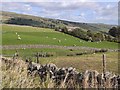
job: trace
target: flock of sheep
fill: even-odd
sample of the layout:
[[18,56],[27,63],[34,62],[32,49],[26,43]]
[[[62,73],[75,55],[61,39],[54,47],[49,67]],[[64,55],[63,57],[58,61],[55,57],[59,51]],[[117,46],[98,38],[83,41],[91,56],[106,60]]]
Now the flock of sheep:
[[84,72],[79,72],[74,68],[73,67],[59,68],[54,64],[50,63],[52,64],[47,64],[43,65],[30,61],[27,59],[26,58],[26,62],[28,66],[27,67],[28,75],[32,75],[34,76],[38,75],[40,77],[40,81],[43,82],[45,82],[46,81],[48,76],[49,76],[51,80],[55,83],[56,86],[62,85],[66,85],[67,88],[75,88],[77,84],[80,88],[118,88],[120,83],[120,76],[112,73],[111,72],[107,72],[103,74],[104,73],[99,73],[95,70],[87,70]]
[[[17,38],[17,40],[21,40],[21,39],[20,35],[16,32]],[[58,40],[58,43],[61,43],[61,40]],[[56,40],[58,38],[53,38],[51,39]],[[65,38],[64,40],[66,41],[68,39]],[[79,41],[83,43],[85,43],[81,41],[81,40]],[[75,44],[72,46],[77,46]],[[46,38],[49,38],[47,35]],[[97,43],[99,43],[98,41]],[[88,40],[88,42],[89,42],[89,41]]]
[[18,40],[22,40],[21,39],[20,35],[16,32],[17,38]]
[[[17,40],[21,40],[21,39],[20,35],[16,32],[17,38]],[[61,41],[62,40],[58,40],[59,44]],[[56,38],[53,38],[53,40],[56,40]],[[49,36],[45,37],[48,38],[48,37]],[[65,38],[65,40],[66,40],[66,39]]]

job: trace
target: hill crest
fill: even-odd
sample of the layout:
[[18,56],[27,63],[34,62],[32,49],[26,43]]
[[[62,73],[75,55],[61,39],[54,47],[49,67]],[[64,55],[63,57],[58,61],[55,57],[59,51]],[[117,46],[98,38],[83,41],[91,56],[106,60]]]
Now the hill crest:
[[45,18],[37,16],[27,15],[23,14],[19,14],[12,12],[1,11],[2,19],[1,21],[4,25],[4,23],[6,24],[10,24],[25,25],[38,27],[47,28],[52,28],[54,29],[56,27],[62,27],[66,26],[68,28],[80,28],[86,31],[88,30],[95,31],[102,31],[106,32],[112,27],[117,25],[100,24],[99,22],[98,24],[94,23],[83,23],[68,21],[64,20],[56,19]]

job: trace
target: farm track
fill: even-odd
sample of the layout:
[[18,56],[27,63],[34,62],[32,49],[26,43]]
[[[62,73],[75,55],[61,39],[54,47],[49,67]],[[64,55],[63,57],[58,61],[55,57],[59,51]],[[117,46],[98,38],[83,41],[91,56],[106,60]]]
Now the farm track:
[[[37,48],[51,48],[64,49],[72,49],[76,50],[80,49],[89,50],[100,50],[101,48],[85,47],[75,46],[65,46],[51,45],[42,45],[37,44],[33,45],[6,45],[0,46],[0,48],[5,49],[3,50],[12,49],[24,49]],[[107,49],[110,51],[116,51],[119,49]]]

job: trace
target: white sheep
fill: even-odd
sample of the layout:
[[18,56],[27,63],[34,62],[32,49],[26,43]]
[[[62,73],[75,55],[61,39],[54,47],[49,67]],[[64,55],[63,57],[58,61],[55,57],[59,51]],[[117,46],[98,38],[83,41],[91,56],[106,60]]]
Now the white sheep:
[[20,35],[17,36],[20,37]]
[[25,48],[21,48],[24,50],[25,50]]
[[54,41],[56,38],[53,38]]
[[58,40],[59,44],[61,41],[62,40]]
[[18,40],[21,40],[21,37],[18,37]]
[[17,36],[17,31],[16,34]]

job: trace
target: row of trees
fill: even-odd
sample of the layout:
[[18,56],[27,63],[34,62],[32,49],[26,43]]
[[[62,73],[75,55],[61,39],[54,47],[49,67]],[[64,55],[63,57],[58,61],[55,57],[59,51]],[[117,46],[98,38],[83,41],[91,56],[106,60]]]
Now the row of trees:
[[109,31],[108,33],[104,33],[100,32],[95,33],[89,30],[87,32],[82,30],[83,29],[77,28],[71,31],[67,31],[69,30],[65,27],[57,27],[56,26],[55,31],[58,31],[71,35],[84,40],[92,42],[101,41],[106,41],[104,40],[114,42],[120,42],[119,38],[120,36],[120,27],[112,27]]
[[87,41],[93,42],[97,41],[101,41],[105,40],[105,35],[99,32],[100,33],[94,33],[89,30],[87,32],[82,30],[83,29],[77,28],[76,29],[70,32],[69,33],[74,36]]
[[55,29],[54,28],[57,26],[55,25],[50,23],[46,23],[42,21],[38,20],[39,21],[36,21],[32,19],[28,19],[19,17],[14,17],[16,18],[12,18],[5,22],[5,23],[10,24],[24,25],[27,25],[35,27],[49,28]]

